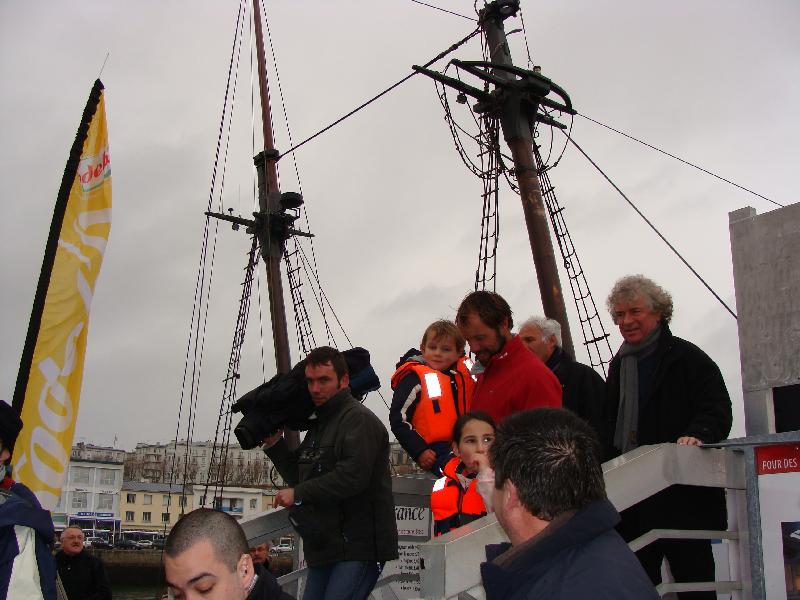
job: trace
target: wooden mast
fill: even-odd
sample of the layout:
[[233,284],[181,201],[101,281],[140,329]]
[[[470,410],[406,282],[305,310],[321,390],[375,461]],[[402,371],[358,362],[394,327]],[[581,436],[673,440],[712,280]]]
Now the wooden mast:
[[[269,219],[271,215],[281,212],[281,198],[276,164],[279,154],[275,148],[272,127],[269,87],[267,76],[262,25],[261,19],[262,13],[260,0],[253,0],[253,15],[256,44],[264,150],[254,158],[258,174],[258,190],[260,211]],[[270,222],[267,222],[264,235],[260,236],[261,250],[266,266],[266,272],[276,365],[277,373],[286,374],[291,370],[291,364],[286,314],[280,266],[284,247],[284,240],[279,236],[271,234]],[[299,437],[297,432],[287,430],[284,435],[291,449],[299,445]]]

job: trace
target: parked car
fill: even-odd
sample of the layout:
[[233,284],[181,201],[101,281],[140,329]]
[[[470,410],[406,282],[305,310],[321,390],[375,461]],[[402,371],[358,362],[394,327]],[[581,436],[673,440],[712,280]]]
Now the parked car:
[[88,547],[104,549],[110,549],[114,546],[107,540],[104,538],[95,536],[93,537],[89,537],[85,539],[84,545]]
[[136,541],[128,539],[121,539],[116,542],[115,548],[120,549],[135,549],[139,547]]
[[275,554],[279,554],[288,552],[292,552],[294,548],[291,542],[281,542],[270,549],[270,553]]
[[137,544],[137,548],[142,549],[152,549],[154,546],[152,541],[150,540],[139,540],[139,541],[135,543]]
[[159,539],[153,540],[153,547],[157,549],[163,549],[165,544],[165,538],[163,538]]

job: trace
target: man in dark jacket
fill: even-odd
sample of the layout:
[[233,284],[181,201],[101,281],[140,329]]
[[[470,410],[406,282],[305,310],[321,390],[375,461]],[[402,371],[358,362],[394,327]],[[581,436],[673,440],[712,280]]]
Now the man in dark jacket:
[[528,319],[520,326],[519,336],[524,345],[545,363],[548,368],[555,374],[561,384],[563,392],[563,406],[585,419],[600,436],[603,429],[603,421],[602,417],[606,394],[605,383],[600,375],[590,366],[578,362],[561,347],[561,325],[553,319],[535,316]]
[[111,600],[112,594],[110,584],[103,563],[100,559],[88,553],[84,547],[84,533],[79,527],[67,527],[61,534],[61,549],[55,556],[59,577],[69,600]]
[[[640,275],[623,277],[616,283],[607,300],[607,305],[625,341],[610,364],[607,386],[607,404],[605,410],[605,442],[608,457],[619,455],[642,445],[665,443],[696,445],[719,442],[727,437],[732,423],[731,401],[718,366],[697,346],[672,334],[668,326],[674,311],[671,296],[653,281]],[[727,527],[724,493],[722,489],[675,485],[622,512],[620,532],[628,542],[655,528],[674,529],[723,530]],[[676,582],[715,581],[715,569],[710,540],[659,540],[639,551],[637,555],[654,583],[661,583],[661,561],[666,557]],[[714,591],[678,594],[683,599],[716,599]]]
[[350,393],[347,365],[341,353],[331,347],[320,347],[309,353],[305,360],[305,376],[309,391],[316,407],[312,424],[299,448],[292,453],[279,432],[265,439],[265,451],[283,478],[291,487],[280,491],[275,499],[274,505],[291,508],[290,518],[303,539],[305,555],[309,568],[303,600],[334,600],[341,598],[360,600],[368,596],[375,584],[384,563],[398,557],[396,524],[389,469],[389,442],[386,427],[371,411],[359,403]]
[[23,424],[16,410],[4,401],[0,400],[0,598],[16,598],[56,600],[56,570],[51,548],[54,536],[54,529],[49,511],[42,509],[35,495],[24,485],[14,481],[10,474],[10,459],[18,436]]
[[656,600],[658,595],[635,556],[613,528],[619,521],[619,515],[607,499],[599,459],[599,443],[596,435],[585,421],[569,411],[545,408],[516,413],[501,423],[489,452],[491,465],[496,473],[492,502],[497,519],[512,543],[486,547],[489,561],[480,567],[487,600],[580,600],[584,599],[633,600]]
[[282,591],[273,575],[261,565],[253,563],[244,532],[234,518],[224,512],[201,508],[184,515],[175,525],[166,539],[163,558],[166,583],[174,597],[193,598],[201,597],[205,600],[292,600],[292,597]]

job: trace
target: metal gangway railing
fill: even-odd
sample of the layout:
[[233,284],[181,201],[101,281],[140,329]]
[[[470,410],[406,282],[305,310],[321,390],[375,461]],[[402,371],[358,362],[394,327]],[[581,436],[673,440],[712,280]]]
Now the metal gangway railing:
[[[661,596],[675,592],[710,590],[742,600],[767,598],[762,547],[759,489],[754,456],[756,447],[800,442],[800,431],[729,440],[715,445],[702,447],[667,444],[644,446],[602,465],[609,500],[621,511],[674,484],[726,488],[728,501],[728,531],[653,530],[628,544],[632,549],[637,550],[656,540],[669,538],[726,540],[729,545],[728,564],[731,580],[725,581],[686,583],[662,583],[656,588]],[[484,546],[509,541],[496,519],[492,514],[419,547],[424,567],[421,571],[422,596],[427,599],[471,598],[479,600],[485,597],[480,578],[479,564],[486,561]]]
[[[674,484],[725,488],[728,501],[728,531],[653,530],[628,544],[635,551],[658,539],[700,539],[725,540],[729,547],[728,559],[729,581],[685,583],[664,582],[656,588],[661,596],[675,592],[712,590],[739,600],[767,598],[762,550],[761,519],[758,482],[754,454],[756,448],[776,444],[800,443],[800,431],[728,440],[719,444],[701,447],[666,444],[643,446],[602,465],[609,499],[620,512]],[[421,597],[433,600],[457,598],[461,600],[482,600],[485,596],[480,578],[480,564],[485,561],[485,545],[509,541],[494,516],[490,514],[448,534],[419,544]],[[278,537],[292,530],[285,509],[271,511],[242,524],[251,546]],[[396,506],[428,507],[432,480],[424,477],[395,477],[392,482]],[[296,597],[301,597],[306,570],[300,569],[278,578],[285,590]],[[416,579],[415,575],[390,574],[379,579],[374,595],[389,600],[396,598],[388,584],[403,579]]]

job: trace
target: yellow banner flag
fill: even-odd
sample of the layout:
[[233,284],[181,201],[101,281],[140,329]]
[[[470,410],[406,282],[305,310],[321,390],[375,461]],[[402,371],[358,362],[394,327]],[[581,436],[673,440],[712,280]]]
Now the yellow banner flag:
[[90,306],[111,227],[111,172],[104,101],[103,84],[97,79],[92,90],[67,164],[56,204],[14,396],[14,406],[20,413],[24,426],[17,440],[12,458],[14,478],[30,488],[45,508],[56,509],[70,455],[80,399]]

